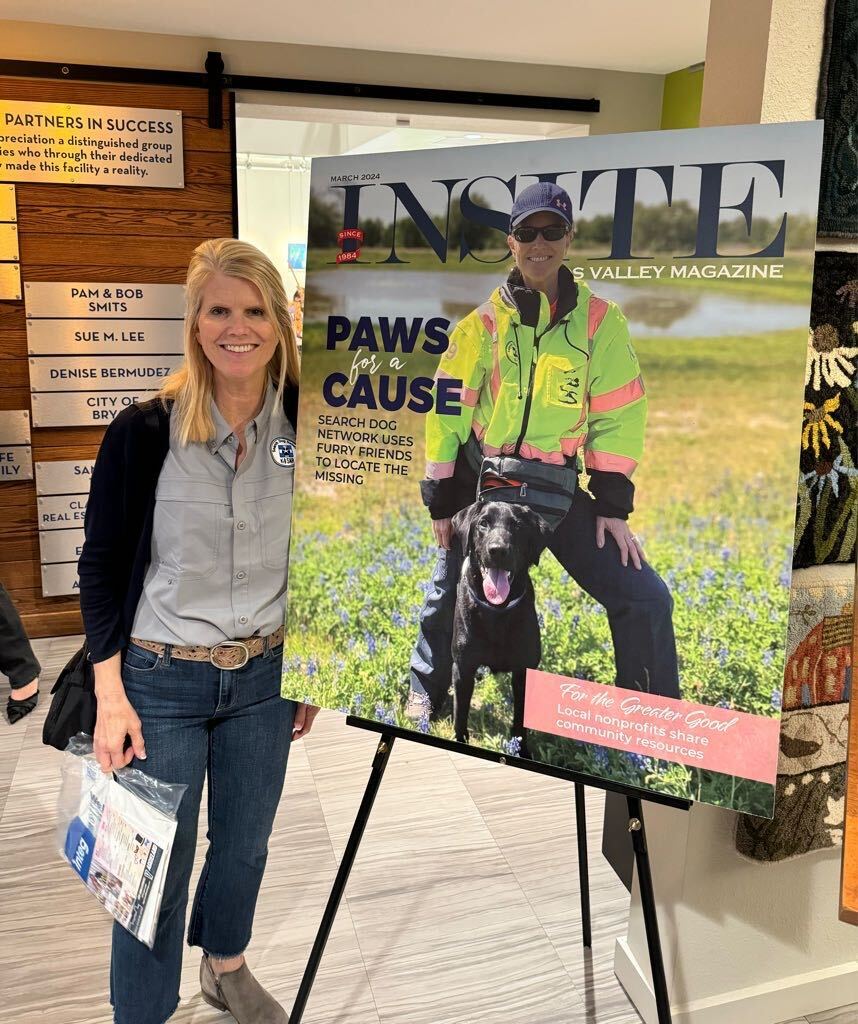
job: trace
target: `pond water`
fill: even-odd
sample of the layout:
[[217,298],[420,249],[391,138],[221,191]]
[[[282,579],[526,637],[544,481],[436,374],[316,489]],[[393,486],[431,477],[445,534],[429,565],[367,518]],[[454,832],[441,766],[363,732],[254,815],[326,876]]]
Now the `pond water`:
[[[350,319],[404,316],[408,318],[443,316],[455,322],[485,300],[501,278],[488,273],[413,271],[404,276],[402,271],[376,270],[345,271],[332,269],[308,274],[306,321],[321,321],[331,314],[344,315]],[[592,282],[592,289],[600,296],[617,302],[627,317],[633,337],[712,337],[759,333],[807,326],[808,312],[804,305],[763,300],[712,290],[703,281],[699,288],[673,288],[663,285]]]

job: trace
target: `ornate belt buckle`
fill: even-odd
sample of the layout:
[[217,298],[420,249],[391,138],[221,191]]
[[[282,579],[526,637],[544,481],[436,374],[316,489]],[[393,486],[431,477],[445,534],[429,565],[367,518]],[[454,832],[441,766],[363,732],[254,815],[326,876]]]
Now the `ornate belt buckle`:
[[[248,645],[244,641],[236,640],[224,641],[216,645],[210,649],[210,662],[213,666],[223,670],[234,670],[244,667],[250,659],[250,653]],[[234,665],[221,665],[216,659],[216,654],[221,648],[232,649],[241,649],[244,653],[244,659],[241,663]]]

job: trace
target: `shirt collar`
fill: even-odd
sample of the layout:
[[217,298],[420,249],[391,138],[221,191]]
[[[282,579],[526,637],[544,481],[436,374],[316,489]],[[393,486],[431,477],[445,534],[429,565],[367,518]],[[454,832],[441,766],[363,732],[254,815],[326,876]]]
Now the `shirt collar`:
[[223,417],[218,408],[213,398],[211,399],[211,410],[214,427],[214,436],[209,443],[209,450],[213,453],[217,452],[226,442],[232,435],[232,430]]
[[[267,429],[276,399],[276,389],[273,382],[269,382],[263,406],[257,416],[248,423],[248,434],[255,440]],[[224,419],[212,397],[211,404],[211,410],[214,427],[214,436],[208,445],[210,452],[214,454],[219,451],[224,444],[233,437],[233,431],[229,424]]]
[[256,431],[257,437],[261,434],[265,432],[268,427],[276,401],[276,388],[273,382],[269,380],[266,396],[262,408],[256,418],[251,422]]

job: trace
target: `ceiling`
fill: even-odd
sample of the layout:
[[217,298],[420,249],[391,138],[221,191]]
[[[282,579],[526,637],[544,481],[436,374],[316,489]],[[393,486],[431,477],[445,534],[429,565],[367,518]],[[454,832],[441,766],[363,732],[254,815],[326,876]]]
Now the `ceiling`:
[[507,0],[492,0],[488,3],[439,0],[422,6],[403,0],[332,0],[324,8],[294,0],[247,0],[239,4],[214,4],[209,0],[148,0],[90,0],[85,4],[59,0],[2,0],[3,18],[86,27],[196,36],[212,39],[265,41],[395,52],[665,74],[704,60],[710,0]]

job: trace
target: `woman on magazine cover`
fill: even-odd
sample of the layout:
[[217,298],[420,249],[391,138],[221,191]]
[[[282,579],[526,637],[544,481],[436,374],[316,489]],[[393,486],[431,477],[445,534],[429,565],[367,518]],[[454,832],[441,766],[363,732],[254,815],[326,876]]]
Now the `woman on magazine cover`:
[[505,283],[456,326],[437,373],[464,382],[460,416],[429,412],[426,427],[427,474],[420,487],[441,552],[420,619],[420,632],[411,662],[408,714],[414,718],[443,710],[451,677],[451,646],[456,589],[463,558],[458,544],[452,544],[452,517],[475,500],[481,459],[510,454],[537,463],[578,468],[580,455],[589,474],[589,494],[573,484],[570,509],[554,531],[547,546],[573,580],[607,610],[614,645],[617,685],[672,697],[680,697],[671,598],[666,585],[645,560],[627,521],[633,509],[632,473],[642,457],[647,399],[624,315],[615,304],[598,298],[563,265],[573,234],[572,204],[567,193],[555,184],[540,182],[525,189],[513,204],[508,242],[516,264]]
[[113,933],[110,992],[115,1024],[163,1024],[178,1006],[186,911],[203,785],[208,780],[208,847],[190,918],[187,942],[203,949],[200,973],[203,999],[243,1024],[285,1024],[289,1019],[280,1005],[254,978],[244,961],[291,741],[307,734],[317,710],[280,698],[283,623],[293,476],[298,357],[283,284],[271,261],[252,246],[229,238],[204,242],[194,251],[188,271],[183,365],[166,380],[157,398],[121,412],[106,431],[93,473],[85,523],[86,538],[79,564],[81,604],[99,704],[93,749],[104,772],[131,765],[156,778],[185,785],[153,950],[115,923]]

